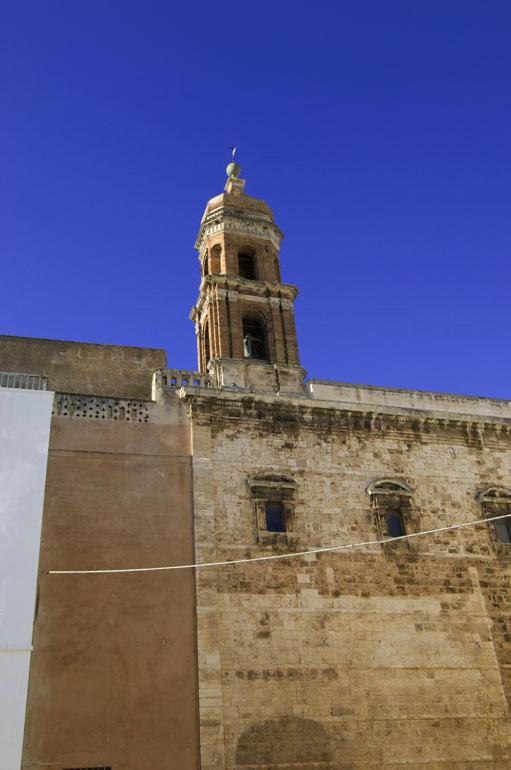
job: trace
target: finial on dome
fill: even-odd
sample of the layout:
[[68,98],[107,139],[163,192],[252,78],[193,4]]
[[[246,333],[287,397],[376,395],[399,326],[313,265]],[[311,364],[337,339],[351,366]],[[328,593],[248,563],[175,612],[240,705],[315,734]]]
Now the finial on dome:
[[245,181],[240,179],[241,167],[235,160],[237,153],[237,147],[233,145],[231,147],[232,160],[226,167],[227,180],[224,190],[229,193],[240,194],[243,192]]
[[232,161],[227,165],[226,170],[226,175],[230,178],[238,179],[241,173],[241,168],[239,164],[235,160],[237,153],[237,147],[233,145],[231,147]]

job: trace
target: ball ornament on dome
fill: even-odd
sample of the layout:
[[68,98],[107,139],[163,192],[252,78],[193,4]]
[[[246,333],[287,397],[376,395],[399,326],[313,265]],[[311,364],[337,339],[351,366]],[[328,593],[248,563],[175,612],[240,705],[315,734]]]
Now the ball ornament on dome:
[[233,178],[239,178],[241,171],[241,167],[237,162],[232,162],[227,165],[226,169],[226,173],[228,177]]

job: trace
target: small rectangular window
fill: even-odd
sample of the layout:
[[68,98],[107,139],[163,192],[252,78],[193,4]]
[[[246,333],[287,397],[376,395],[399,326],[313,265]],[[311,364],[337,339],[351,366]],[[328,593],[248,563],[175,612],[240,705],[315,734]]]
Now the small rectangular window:
[[269,502],[265,504],[266,526],[266,530],[270,532],[286,532],[286,519],[284,506],[278,502]]
[[396,537],[400,537],[406,534],[402,515],[397,512],[389,512],[385,514],[388,536],[392,538]]
[[494,523],[496,532],[498,537],[500,541],[507,544],[511,543],[511,518],[505,518],[504,519],[496,520]]

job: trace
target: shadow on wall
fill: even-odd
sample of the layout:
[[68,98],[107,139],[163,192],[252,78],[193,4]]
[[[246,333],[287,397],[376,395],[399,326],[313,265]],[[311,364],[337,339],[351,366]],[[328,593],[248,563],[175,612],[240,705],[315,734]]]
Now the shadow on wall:
[[280,718],[258,722],[246,729],[239,738],[236,755],[236,766],[241,770],[273,768],[292,768],[292,770],[308,770],[312,768],[320,770],[334,770],[332,755],[331,742],[323,726],[314,720],[298,718]]

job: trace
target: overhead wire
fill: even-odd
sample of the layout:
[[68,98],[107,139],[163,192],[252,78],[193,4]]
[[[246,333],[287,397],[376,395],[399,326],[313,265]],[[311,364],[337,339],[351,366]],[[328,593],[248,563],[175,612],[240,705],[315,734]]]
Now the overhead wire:
[[229,560],[148,567],[77,570],[48,570],[49,575],[78,575],[111,574],[142,573],[194,569],[214,568],[261,562],[281,560],[311,556],[319,554],[385,544],[457,530],[507,518],[511,518],[508,513],[498,516],[490,517],[413,533],[409,533],[395,537],[363,541],[333,546],[322,547],[299,551],[290,551],[283,553]]

